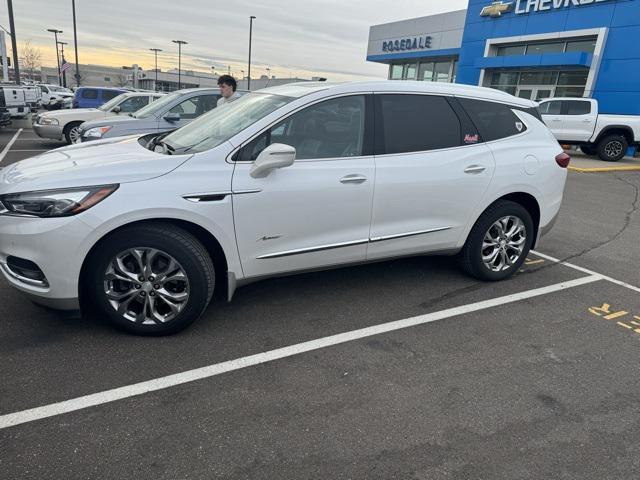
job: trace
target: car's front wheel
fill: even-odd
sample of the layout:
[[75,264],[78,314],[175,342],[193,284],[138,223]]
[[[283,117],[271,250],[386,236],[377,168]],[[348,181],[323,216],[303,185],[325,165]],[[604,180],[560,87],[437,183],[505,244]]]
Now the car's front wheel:
[[467,273],[479,279],[487,281],[497,281],[505,279],[516,273],[525,260],[533,243],[534,227],[532,218],[528,211],[521,205],[510,201],[500,201],[492,206],[483,213],[477,221],[471,231],[460,255],[460,264]]
[[115,326],[131,333],[142,335],[165,335],[175,333],[185,328],[199,318],[209,303],[213,293],[215,274],[210,256],[200,242],[188,232],[169,224],[148,224],[123,229],[109,236],[96,248],[87,270],[89,293],[93,308]]
[[64,129],[64,136],[67,144],[73,144],[77,143],[80,139],[80,128],[81,122],[74,122],[67,125]]

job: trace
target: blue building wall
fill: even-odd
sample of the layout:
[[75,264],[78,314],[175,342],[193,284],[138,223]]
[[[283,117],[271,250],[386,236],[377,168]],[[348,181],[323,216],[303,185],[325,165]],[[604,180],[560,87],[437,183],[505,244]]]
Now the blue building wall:
[[[570,5],[566,8],[516,15],[513,10],[498,18],[479,16],[482,9],[491,4],[491,0],[470,0],[467,15],[458,69],[457,82],[467,84],[478,85],[482,68],[490,68],[493,60],[483,60],[487,40],[494,38],[550,33],[574,30],[608,27],[609,31],[603,53],[602,60],[594,88],[593,97],[598,99],[601,113],[633,114],[640,115],[640,0],[610,0],[605,2],[579,6]],[[522,65],[527,61],[522,56],[514,67],[549,65],[552,59],[544,59],[547,55],[533,57],[530,65]],[[502,0],[508,4],[509,0]]]

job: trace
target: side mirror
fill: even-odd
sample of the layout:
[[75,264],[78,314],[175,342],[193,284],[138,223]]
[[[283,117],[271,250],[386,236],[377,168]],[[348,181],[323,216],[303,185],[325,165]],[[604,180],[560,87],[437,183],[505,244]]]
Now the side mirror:
[[114,108],[113,106],[112,112],[118,114],[121,112],[121,107],[119,106],[115,106]]
[[249,174],[253,178],[263,178],[269,175],[272,169],[290,167],[294,162],[296,154],[296,149],[290,145],[276,143],[269,146],[262,151],[254,162]]
[[163,117],[165,121],[167,121],[173,123],[180,121],[181,117],[179,113],[168,113]]

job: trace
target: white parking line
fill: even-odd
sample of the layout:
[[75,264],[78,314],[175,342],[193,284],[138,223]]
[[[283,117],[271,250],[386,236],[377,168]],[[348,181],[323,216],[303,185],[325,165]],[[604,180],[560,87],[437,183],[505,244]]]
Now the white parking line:
[[23,130],[24,129],[20,128],[6,146],[0,154],[0,163],[3,161],[7,153],[14,143]]
[[564,290],[602,280],[601,276],[591,276],[514,294],[405,319],[386,323],[322,338],[220,363],[167,376],[47,405],[0,416],[0,429],[6,428],[30,422],[124,399],[219,375],[225,373],[324,348],[364,338],[441,320]]
[[565,262],[559,259],[532,250],[531,253],[536,255],[547,260],[557,263],[587,274],[600,277],[602,279],[635,291],[640,293],[640,288],[630,284],[613,278],[593,271],[576,265],[571,263]]

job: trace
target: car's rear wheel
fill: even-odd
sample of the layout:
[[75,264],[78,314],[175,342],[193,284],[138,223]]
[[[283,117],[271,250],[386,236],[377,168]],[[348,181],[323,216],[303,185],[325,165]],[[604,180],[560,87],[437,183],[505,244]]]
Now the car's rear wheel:
[[96,249],[88,269],[89,293],[94,309],[118,328],[138,335],[165,335],[175,333],[185,328],[199,318],[209,303],[214,290],[215,272],[210,256],[200,242],[188,232],[169,224],[149,224],[123,229],[109,236]]
[[67,125],[64,129],[64,133],[65,139],[68,144],[73,144],[77,142],[80,138],[80,128],[81,122],[74,122]]
[[622,135],[613,134],[615,135],[608,135],[599,142],[597,146],[597,155],[604,161],[616,162],[620,160],[624,157],[629,146],[628,140]]
[[497,281],[505,279],[516,273],[525,260],[533,243],[534,227],[532,217],[525,208],[519,204],[509,201],[500,201],[489,208],[479,218],[472,229],[464,246],[459,258],[462,268],[470,275],[485,281]]

